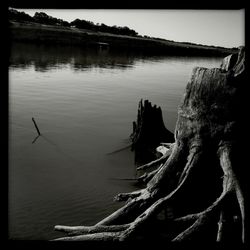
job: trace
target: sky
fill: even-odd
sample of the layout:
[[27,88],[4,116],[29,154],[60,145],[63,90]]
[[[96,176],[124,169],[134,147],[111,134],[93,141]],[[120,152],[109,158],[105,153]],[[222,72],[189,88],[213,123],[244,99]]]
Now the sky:
[[70,22],[78,18],[94,22],[95,23],[103,23],[107,25],[126,26],[134,30],[140,34],[138,35],[144,35],[182,42],[191,42],[200,44],[226,47],[230,48],[245,45],[245,9],[237,10],[173,10],[161,9],[157,10],[129,9],[110,9],[39,9],[16,9],[22,11],[32,16],[37,12],[44,12],[51,16],[65,20]]

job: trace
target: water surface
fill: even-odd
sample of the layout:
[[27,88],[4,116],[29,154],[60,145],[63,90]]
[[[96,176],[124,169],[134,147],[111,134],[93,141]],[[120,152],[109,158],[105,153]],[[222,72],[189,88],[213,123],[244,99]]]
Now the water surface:
[[[133,181],[124,181],[119,178],[135,178],[134,154],[128,149],[112,155],[108,153],[130,144],[128,138],[132,131],[132,122],[136,119],[138,102],[141,98],[148,99],[154,104],[161,106],[166,127],[173,132],[177,116],[177,108],[193,68],[197,66],[208,67],[216,67],[220,65],[221,58],[148,56],[131,54],[124,52],[114,52],[106,50],[85,50],[77,48],[47,47],[34,45],[14,44],[11,50],[9,73],[9,215],[9,238],[14,239],[41,239],[46,240],[61,236],[58,232],[53,231],[53,226],[57,224],[76,225],[93,225],[123,204],[113,202],[113,197],[120,192],[127,192],[137,189]],[[43,136],[36,139],[37,133],[31,119],[33,116],[36,121]]]

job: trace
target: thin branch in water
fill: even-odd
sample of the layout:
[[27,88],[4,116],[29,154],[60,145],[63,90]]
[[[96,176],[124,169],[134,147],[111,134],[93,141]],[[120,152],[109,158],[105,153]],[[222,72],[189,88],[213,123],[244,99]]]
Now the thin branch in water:
[[121,152],[122,151],[126,150],[132,147],[132,144],[129,145],[124,147],[117,150],[113,151],[109,153],[106,154],[109,155],[110,155]]
[[37,131],[38,135],[42,135],[41,134],[37,125],[34,118],[32,116],[32,120]]

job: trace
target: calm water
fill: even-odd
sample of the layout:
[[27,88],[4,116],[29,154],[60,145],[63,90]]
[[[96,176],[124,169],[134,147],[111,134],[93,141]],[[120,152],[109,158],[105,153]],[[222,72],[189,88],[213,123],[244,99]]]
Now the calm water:
[[[127,192],[137,189],[133,181],[118,180],[121,178],[135,178],[134,154],[128,149],[115,154],[107,154],[113,151],[129,145],[128,138],[132,131],[132,122],[136,119],[138,102],[141,98],[148,99],[153,103],[162,107],[165,124],[168,129],[173,132],[177,116],[177,108],[190,76],[193,67],[197,66],[210,67],[216,67],[220,65],[221,58],[194,58],[132,55],[124,53],[114,53],[110,51],[84,50],[68,48],[58,48],[15,44],[11,51],[9,74],[9,235],[10,239],[52,239],[63,235],[53,230],[54,225],[58,224],[75,225],[93,225],[122,205],[113,201],[113,197],[120,192]],[[43,136],[36,139],[37,133],[32,122],[34,116]]]

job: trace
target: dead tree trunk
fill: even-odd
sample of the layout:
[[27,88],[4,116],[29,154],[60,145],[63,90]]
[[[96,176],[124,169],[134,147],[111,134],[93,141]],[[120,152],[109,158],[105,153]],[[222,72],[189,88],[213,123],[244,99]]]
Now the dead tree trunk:
[[237,54],[225,58],[220,68],[209,69],[203,68],[195,68],[191,78],[186,88],[186,92],[178,111],[178,118],[175,130],[175,142],[170,145],[170,150],[161,158],[144,166],[153,165],[157,168],[144,177],[146,183],[145,188],[131,193],[125,193],[117,195],[116,200],[122,201],[127,200],[126,204],[109,216],[93,226],[79,226],[75,227],[61,226],[56,226],[55,229],[71,234],[58,240],[103,241],[126,241],[139,239],[146,235],[143,239],[158,239],[162,237],[168,242],[182,242],[188,240],[196,241],[201,240],[208,242],[246,242],[246,176],[244,172],[246,167],[243,163],[241,152],[243,138],[239,136],[245,123],[240,111],[244,106],[242,97],[246,91],[245,52],[243,46]]
[[137,121],[133,123],[133,132],[130,137],[132,142],[132,148],[135,152],[135,164],[140,165],[155,159],[157,154],[155,150],[158,145],[163,142],[174,142],[174,135],[165,127],[162,115],[162,111],[160,107],[154,106],[147,100],[144,101],[140,100],[138,108]]

